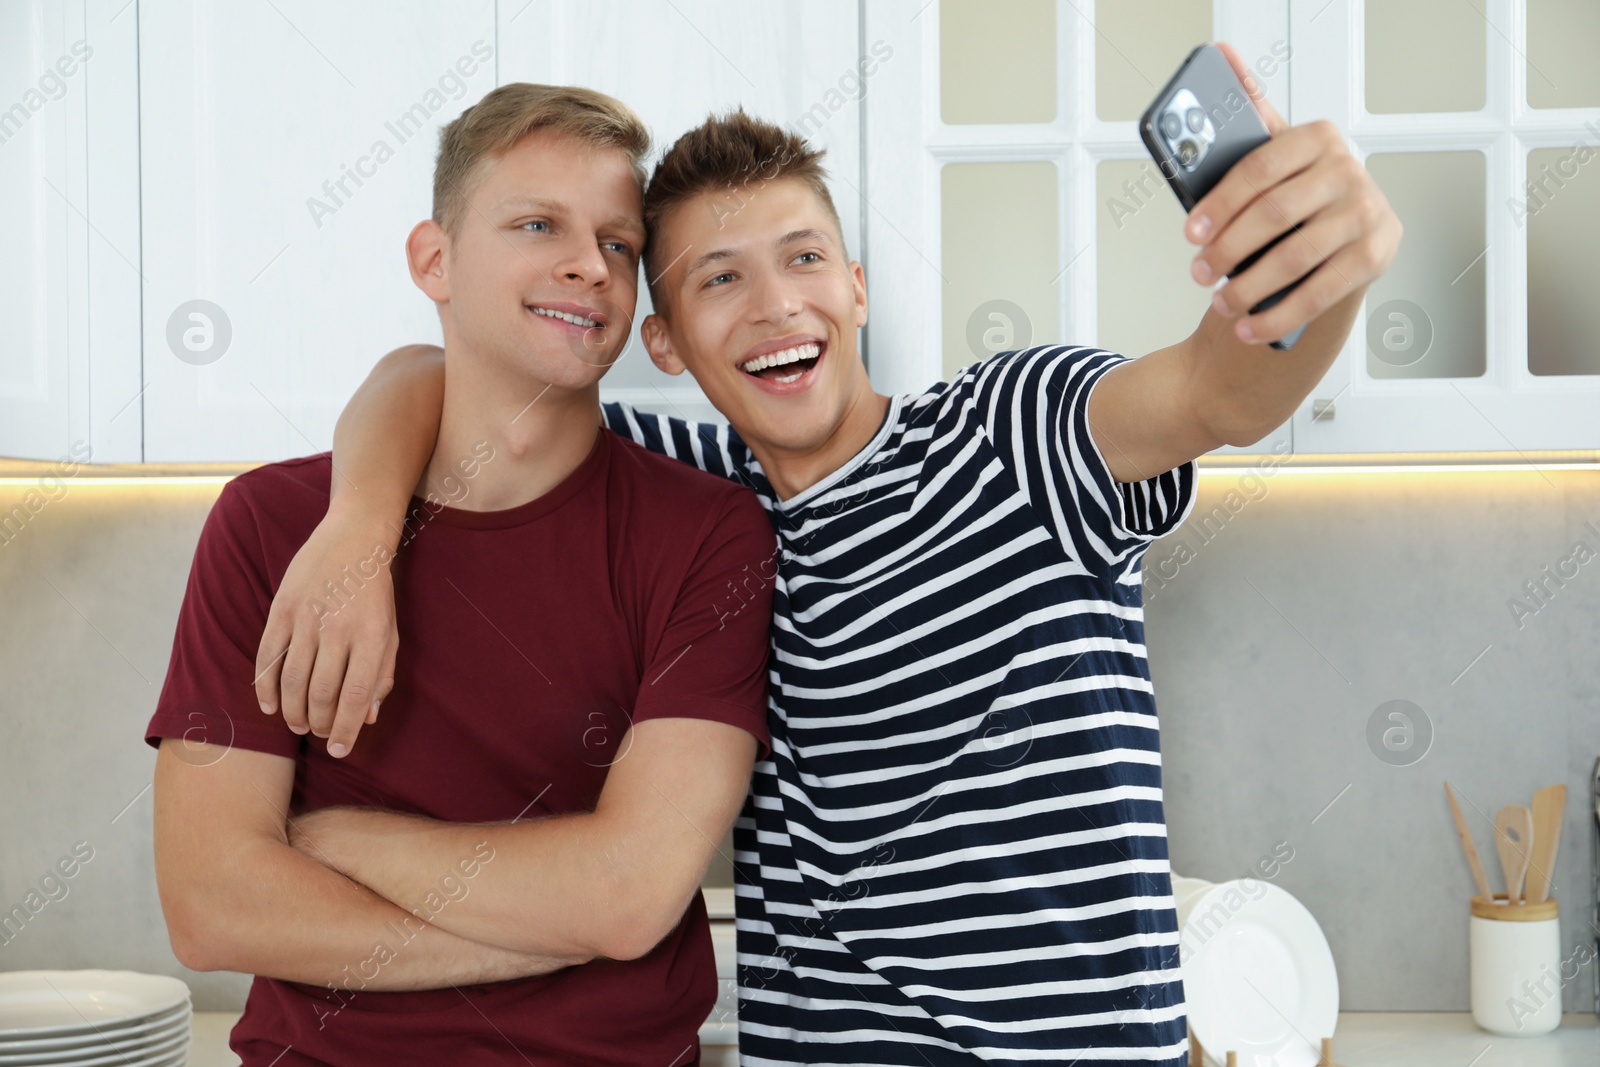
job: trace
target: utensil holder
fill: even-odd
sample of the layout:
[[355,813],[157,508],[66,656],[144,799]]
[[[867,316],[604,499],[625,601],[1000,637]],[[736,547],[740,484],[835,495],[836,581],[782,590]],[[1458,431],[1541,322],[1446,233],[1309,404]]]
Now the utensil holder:
[[1469,920],[1469,971],[1471,1012],[1478,1026],[1493,1033],[1516,1036],[1532,1036],[1551,1032],[1561,1023],[1560,941],[1558,907],[1554,898],[1535,904],[1510,905],[1504,893],[1496,893],[1493,902],[1474,895]]

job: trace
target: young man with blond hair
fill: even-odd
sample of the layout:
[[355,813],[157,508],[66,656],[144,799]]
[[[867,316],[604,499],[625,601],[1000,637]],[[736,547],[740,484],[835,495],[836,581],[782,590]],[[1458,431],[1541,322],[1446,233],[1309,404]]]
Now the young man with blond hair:
[[405,488],[406,547],[374,543],[340,575],[344,614],[378,606],[359,575],[384,573],[383,617],[397,617],[408,638],[397,688],[359,752],[330,751],[281,718],[262,716],[250,685],[271,599],[329,507],[330,484],[341,477],[326,454],[263,466],[225,487],[200,537],[164,688],[146,739],[159,746],[155,783],[157,876],[173,946],[184,965],[257,975],[231,1043],[246,1065],[631,1064],[647,1067],[698,1063],[697,1031],[716,999],[715,965],[699,885],[716,845],[740,808],[765,731],[768,600],[730,620],[711,603],[750,561],[771,556],[774,534],[750,492],[650,452],[596,425],[597,381],[627,343],[636,299],[646,130],[620,102],[590,90],[516,84],[498,88],[443,130],[431,218],[412,230],[406,248],[413,280],[438,307],[444,335],[442,416]]
[[[605,425],[659,451],[753,487],[779,532],[780,555],[730,588],[741,597],[772,586],[775,615],[769,721],[772,754],[757,765],[750,799],[735,826],[741,1054],[745,1064],[1183,1064],[1188,1046],[1162,802],[1157,721],[1144,645],[1139,562],[1151,541],[1178,525],[1194,502],[1195,458],[1224,443],[1250,444],[1284,421],[1320,378],[1343,344],[1367,286],[1392,260],[1401,229],[1383,196],[1326,122],[1291,128],[1264,99],[1256,101],[1273,135],[1194,209],[1185,230],[1201,248],[1193,275],[1206,284],[1298,222],[1302,230],[1224,285],[1192,336],[1135,360],[1096,349],[1057,345],[999,354],[913,396],[880,396],[870,386],[856,342],[868,310],[863,268],[849,259],[816,153],[789,133],[736,112],[684,134],[657,167],[646,195],[647,271],[656,311],[642,326],[651,359],[669,374],[688,370],[731,426],[696,425],[604,404]],[[350,433],[335,450],[357,484],[294,584],[281,589],[258,658],[264,703],[342,744],[353,743],[382,670],[345,668],[391,637],[381,589],[318,632],[310,609],[317,581],[393,522],[438,408],[438,357],[426,349],[388,355],[359,393]],[[318,693],[267,669],[286,648],[329,680]],[[1303,275],[1296,292],[1262,315],[1241,312]],[[1306,325],[1291,353],[1264,344]]]

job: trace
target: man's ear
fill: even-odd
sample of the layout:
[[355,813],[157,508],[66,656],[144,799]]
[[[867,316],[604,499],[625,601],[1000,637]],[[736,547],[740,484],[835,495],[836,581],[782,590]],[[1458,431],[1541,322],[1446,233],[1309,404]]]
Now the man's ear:
[[866,326],[868,316],[868,305],[864,272],[860,261],[851,261],[850,268],[854,293],[855,315],[855,325],[859,328]]
[[437,303],[447,303],[450,299],[450,286],[445,267],[448,238],[441,226],[431,218],[417,224],[408,236],[406,243],[406,252],[411,276],[415,284]]
[[681,374],[686,370],[686,366],[673,349],[667,323],[659,313],[651,313],[641,325],[641,335],[652,362],[662,371],[671,375]]

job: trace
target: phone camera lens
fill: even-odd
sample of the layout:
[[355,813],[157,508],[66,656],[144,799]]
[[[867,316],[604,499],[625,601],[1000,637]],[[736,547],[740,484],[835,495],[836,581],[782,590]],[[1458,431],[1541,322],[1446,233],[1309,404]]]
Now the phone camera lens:
[[1191,166],[1197,159],[1199,151],[1197,143],[1193,139],[1186,138],[1178,145],[1177,156],[1180,163],[1186,167]]
[[1204,114],[1203,110],[1197,107],[1190,107],[1186,113],[1185,120],[1189,131],[1196,133],[1200,132],[1204,123]]
[[1164,135],[1169,139],[1174,139],[1181,133],[1182,123],[1177,113],[1172,111],[1166,111],[1161,118],[1161,128]]

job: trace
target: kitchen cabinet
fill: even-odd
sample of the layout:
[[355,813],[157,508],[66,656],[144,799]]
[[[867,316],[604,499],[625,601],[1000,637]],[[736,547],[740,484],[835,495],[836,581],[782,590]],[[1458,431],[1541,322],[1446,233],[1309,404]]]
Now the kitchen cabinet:
[[1600,219],[1600,86],[1590,52],[1600,33],[1600,9],[1590,0],[1496,0],[1478,8],[1442,0],[1397,4],[1374,0],[1332,0],[1326,4],[1292,5],[1290,85],[1296,123],[1325,117],[1335,123],[1385,191],[1407,231],[1395,263],[1369,290],[1364,311],[1337,362],[1294,418],[1296,453],[1427,451],[1529,451],[1600,448],[1600,307],[1595,299]]
[[[693,0],[636,6],[556,0],[223,4],[210,0],[21,0],[0,7],[0,189],[16,243],[0,284],[0,455],[52,460],[87,447],[94,462],[256,462],[327,449],[338,411],[379,354],[404,341],[440,339],[435,312],[409,280],[400,246],[409,225],[429,212],[437,129],[495,85],[514,80],[592,85],[630,102],[653,128],[659,150],[709,112],[743,106],[823,145],[848,248],[867,265],[872,311],[862,347],[879,390],[916,391],[999,348],[1064,340],[1137,355],[1179,340],[1202,312],[1208,292],[1190,280],[1180,209],[1139,144],[1134,118],[1195,40],[1229,39],[1291,122],[1331,118],[1389,195],[1407,228],[1399,259],[1373,287],[1343,353],[1291,421],[1241,453],[1527,452],[1600,447],[1600,302],[1592,299],[1600,214],[1600,75],[1582,47],[1600,33],[1600,10],[1588,0],[1490,0],[1480,13],[1445,0],[1397,6],[1368,0],[1148,0],[1143,5],[1021,0],[998,9],[979,0]],[[602,385],[603,396],[690,418],[717,417],[691,379],[657,372],[636,336]]]
[[[826,148],[848,245],[859,248],[860,125],[857,106],[858,10],[855,0],[751,4],[706,0],[642,7],[583,3],[405,0],[328,5],[309,0],[237,5],[204,0],[90,0],[78,7],[36,0],[0,9],[0,102],[24,101],[14,130],[1,120],[0,184],[24,252],[8,258],[0,304],[0,454],[52,460],[85,440],[95,460],[167,464],[274,460],[328,449],[338,412],[379,355],[402,342],[441,339],[435,309],[411,283],[403,255],[405,233],[429,212],[437,130],[498,84],[516,80],[593,86],[631,103],[651,126],[661,148],[708,113],[740,107],[801,129]],[[697,419],[716,416],[692,381],[655,371],[636,338],[604,387],[605,396]],[[92,51],[95,79],[53,72],[58,55],[72,59],[74,44]],[[28,87],[46,77],[36,109]]]
[[1387,192],[1406,229],[1400,256],[1371,290],[1340,358],[1289,423],[1241,452],[1301,454],[1560,450],[1600,448],[1600,302],[1593,299],[1600,224],[1600,77],[1586,49],[1600,34],[1600,10],[1589,0],[1498,0],[1477,6],[1441,0],[1402,4],[1363,0],[1151,0],[1137,5],[1021,0],[1002,9],[978,0],[882,0],[864,9],[864,42],[891,53],[866,96],[866,235],[874,303],[867,343],[874,380],[884,389],[919,389],[1000,348],[1058,341],[1091,344],[1136,356],[1181,340],[1199,319],[1209,295],[1187,273],[1194,248],[1181,237],[1182,211],[1141,147],[1134,120],[1196,41],[1229,40],[1290,122],[1332,119]]

